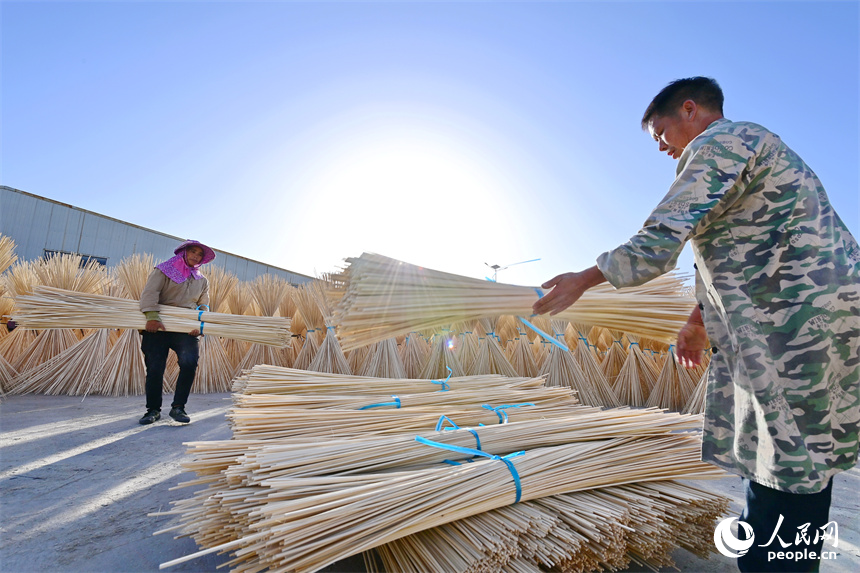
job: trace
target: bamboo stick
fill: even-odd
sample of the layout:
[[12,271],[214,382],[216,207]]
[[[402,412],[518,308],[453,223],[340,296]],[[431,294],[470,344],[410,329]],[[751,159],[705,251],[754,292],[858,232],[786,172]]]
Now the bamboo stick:
[[[342,332],[344,348],[349,349],[410,331],[432,328],[482,318],[504,315],[530,316],[532,304],[539,298],[534,287],[508,285],[468,278],[414,266],[385,257],[365,253],[359,258],[346,259],[349,265],[344,274],[346,285],[337,316]],[[591,289],[571,308],[560,314],[559,318],[647,335],[654,338],[673,339],[686,319],[695,301],[680,293],[681,280],[673,276],[664,276],[643,286],[616,290],[612,286],[602,285]]]
[[[75,292],[49,287],[36,287],[33,294],[17,297],[18,310],[16,316],[17,322],[26,328],[39,329],[62,328],[131,328],[143,330],[146,321],[136,301],[101,295]],[[205,334],[214,335],[281,347],[289,344],[289,320],[284,318],[239,316],[230,314],[206,312],[202,315],[196,310],[160,305],[158,309],[167,332],[187,332],[200,328],[202,319],[205,323]]]

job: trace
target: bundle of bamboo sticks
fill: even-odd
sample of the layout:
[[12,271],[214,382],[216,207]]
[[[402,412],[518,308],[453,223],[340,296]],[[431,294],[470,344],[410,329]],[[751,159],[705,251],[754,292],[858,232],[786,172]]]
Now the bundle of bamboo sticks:
[[[346,259],[349,264],[343,275],[346,287],[336,315],[341,331],[343,348],[349,349],[415,330],[423,330],[483,318],[503,315],[530,316],[532,304],[543,294],[542,290],[531,287],[509,285],[469,278],[415,266],[379,255],[365,253],[361,257]],[[605,284],[588,290],[578,302],[557,317],[564,319],[672,341],[688,316],[695,300],[681,293],[682,283],[680,277],[665,275],[645,285],[617,290]]]
[[[146,321],[136,301],[95,294],[74,292],[50,287],[36,287],[32,295],[17,296],[16,300],[18,307],[15,318],[21,326],[31,329],[70,328],[130,328],[143,330]],[[288,319],[276,317],[252,317],[210,312],[206,312],[161,305],[158,309],[167,332],[188,332],[199,328],[204,321],[204,335],[208,334],[274,346],[282,347],[288,345],[290,340]]]

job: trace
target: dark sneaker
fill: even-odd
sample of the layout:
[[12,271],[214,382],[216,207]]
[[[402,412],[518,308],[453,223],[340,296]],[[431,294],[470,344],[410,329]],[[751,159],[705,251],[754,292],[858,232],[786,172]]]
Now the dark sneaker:
[[190,423],[190,418],[185,412],[183,407],[172,407],[168,415],[174,420],[181,423]]
[[160,419],[160,410],[151,409],[146,412],[146,414],[139,420],[139,424],[144,425],[151,424]]

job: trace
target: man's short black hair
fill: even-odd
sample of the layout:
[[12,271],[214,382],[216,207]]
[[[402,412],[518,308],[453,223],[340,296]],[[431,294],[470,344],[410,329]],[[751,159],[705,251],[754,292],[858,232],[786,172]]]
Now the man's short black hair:
[[698,76],[698,77],[685,78],[672,81],[657,94],[646,109],[641,121],[642,128],[646,129],[652,118],[674,115],[685,100],[692,100],[698,105],[712,111],[723,113],[723,106],[724,96],[719,84],[712,78]]

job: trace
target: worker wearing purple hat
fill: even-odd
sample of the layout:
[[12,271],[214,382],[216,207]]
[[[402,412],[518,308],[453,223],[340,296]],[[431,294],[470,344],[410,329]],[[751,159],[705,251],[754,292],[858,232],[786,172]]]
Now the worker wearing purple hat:
[[180,369],[169,416],[179,423],[189,423],[190,419],[184,409],[195,377],[199,356],[198,337],[201,333],[196,329],[188,333],[178,332],[167,332],[158,312],[159,304],[194,309],[205,307],[208,311],[209,295],[209,284],[207,278],[201,274],[199,267],[215,259],[215,252],[209,247],[197,241],[187,240],[174,250],[175,256],[157,265],[150,274],[140,300],[140,308],[147,320],[141,347],[144,355],[146,370],[146,413],[138,422],[143,425],[150,424],[160,419],[163,377],[169,352],[172,348],[176,355]]

